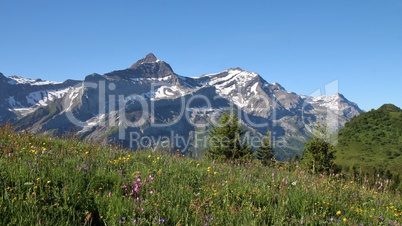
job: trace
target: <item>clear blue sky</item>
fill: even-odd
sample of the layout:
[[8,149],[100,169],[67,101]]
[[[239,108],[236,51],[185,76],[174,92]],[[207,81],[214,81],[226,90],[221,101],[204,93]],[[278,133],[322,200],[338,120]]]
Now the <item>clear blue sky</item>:
[[7,76],[14,75],[60,81],[70,78],[81,79],[94,71],[101,74],[114,70],[126,68],[150,52],[171,65],[177,74],[188,76],[194,76],[221,71],[231,67],[240,67],[246,70],[257,72],[269,82],[278,82],[288,90],[301,94],[309,94],[335,79],[339,79],[339,91],[366,111],[386,103],[393,103],[402,108],[402,0],[363,0],[359,1],[341,0],[326,1],[320,0],[278,0],[244,1],[204,0],[200,1],[132,0],[103,1],[85,0],[48,0],[20,1],[2,0],[0,4],[0,71]]

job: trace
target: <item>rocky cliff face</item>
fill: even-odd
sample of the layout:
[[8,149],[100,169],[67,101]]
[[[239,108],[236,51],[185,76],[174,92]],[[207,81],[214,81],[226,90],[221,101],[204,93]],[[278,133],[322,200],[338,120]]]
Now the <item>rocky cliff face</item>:
[[[266,82],[259,74],[236,68],[229,69],[219,73],[203,75],[194,78],[177,75],[167,63],[158,59],[151,53],[126,69],[115,71],[101,75],[97,74],[87,75],[83,82],[71,81],[56,83],[39,80],[25,80],[21,78],[0,76],[0,96],[4,101],[1,115],[4,121],[9,117],[21,128],[29,128],[34,131],[55,134],[73,133],[87,139],[108,142],[118,142],[134,149],[147,146],[169,149],[179,149],[184,152],[190,152],[196,155],[204,149],[206,143],[206,132],[219,118],[224,109],[236,108],[244,126],[250,132],[248,139],[259,138],[268,131],[272,131],[276,152],[280,159],[288,158],[295,154],[300,154],[303,145],[311,136],[313,125],[317,122],[327,123],[336,130],[352,117],[362,112],[357,105],[349,101],[342,95],[312,97],[299,95],[287,91],[279,84]],[[16,93],[4,91],[14,89]]]

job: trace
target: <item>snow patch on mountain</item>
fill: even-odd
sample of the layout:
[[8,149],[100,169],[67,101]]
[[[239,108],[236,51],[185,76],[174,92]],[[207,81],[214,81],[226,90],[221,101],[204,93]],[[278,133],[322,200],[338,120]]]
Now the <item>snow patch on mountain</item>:
[[[223,72],[224,73],[205,75],[211,78],[210,82],[208,84],[212,86],[215,85],[218,87],[221,87],[226,86],[230,83],[236,82],[240,85],[244,85],[249,81],[257,76],[258,76],[258,74],[253,72],[248,72],[238,68],[234,68],[236,69],[230,69]],[[223,76],[217,76],[220,75],[223,74]]]
[[40,106],[46,106],[48,103],[57,99],[59,99],[65,96],[71,88],[70,86],[69,88],[67,88],[59,90],[46,90],[33,92],[26,96],[27,102],[30,104]]
[[323,95],[317,97],[313,97],[311,102],[318,104],[322,106],[330,109],[334,111],[343,110],[341,109],[340,108],[340,100],[339,96],[335,94],[336,95],[331,96]]
[[175,98],[179,96],[182,96],[186,94],[185,90],[178,86],[174,85],[170,86],[162,86],[157,89],[154,94],[154,99],[162,99]]
[[25,116],[33,112],[39,108],[39,107],[46,106],[50,103],[65,96],[71,88],[70,86],[69,88],[57,90],[46,90],[31,92],[30,94],[25,97],[28,105],[25,105],[20,102],[16,101],[14,96],[12,96],[7,99],[9,103],[12,108],[9,110],[11,110],[18,113],[22,116]]
[[167,76],[160,78],[131,78],[131,80],[135,82],[143,81],[156,82],[154,81],[162,82],[170,80],[172,77],[171,75],[167,75]]
[[9,79],[11,79],[7,82],[12,85],[22,84],[37,85],[51,85],[60,84],[63,82],[46,81],[48,80],[34,79],[24,78],[17,76],[10,76]]

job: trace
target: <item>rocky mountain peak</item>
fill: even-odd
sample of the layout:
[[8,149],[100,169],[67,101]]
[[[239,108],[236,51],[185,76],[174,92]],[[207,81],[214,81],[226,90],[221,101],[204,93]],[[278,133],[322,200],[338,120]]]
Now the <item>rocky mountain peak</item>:
[[128,68],[130,69],[134,69],[143,64],[149,64],[147,63],[151,64],[161,62],[154,54],[150,53],[148,54],[143,58],[139,60]]
[[138,78],[140,77],[145,78],[162,78],[168,76],[173,76],[175,75],[170,65],[163,61],[162,61],[155,57],[155,55],[151,53],[150,53],[143,58],[135,63],[126,70],[123,76],[120,75],[120,77],[125,77]]
[[145,62],[143,63],[153,63],[159,61],[153,53],[151,53],[147,54],[142,60]]

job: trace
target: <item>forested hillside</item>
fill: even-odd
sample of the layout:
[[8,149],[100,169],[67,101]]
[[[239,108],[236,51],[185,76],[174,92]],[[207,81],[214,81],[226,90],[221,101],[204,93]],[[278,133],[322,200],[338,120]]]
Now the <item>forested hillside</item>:
[[379,173],[392,179],[392,175],[402,174],[402,169],[401,165],[402,161],[402,110],[394,105],[390,104],[386,104],[376,110],[372,110],[356,117],[352,118],[350,122],[345,124],[345,128],[339,131],[338,144],[336,147],[336,163],[341,166],[346,171],[354,171],[360,174],[368,174],[373,175]]

